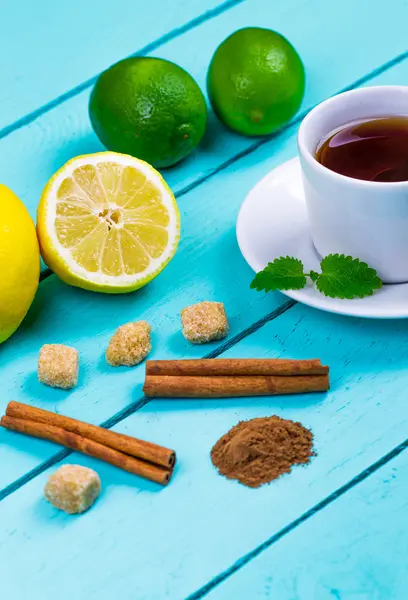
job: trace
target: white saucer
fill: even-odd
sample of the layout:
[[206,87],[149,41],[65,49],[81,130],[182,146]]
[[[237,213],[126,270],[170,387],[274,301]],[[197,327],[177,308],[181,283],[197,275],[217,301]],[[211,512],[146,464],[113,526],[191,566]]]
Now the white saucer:
[[[269,262],[280,256],[293,256],[302,260],[306,269],[319,270],[320,259],[313,245],[310,235],[303,191],[299,159],[295,158],[274,169],[249,192],[239,212],[236,229],[239,247],[246,261],[255,272],[262,270]],[[375,318],[408,318],[408,283],[404,284],[386,285],[372,296],[361,299],[345,300],[329,298],[318,292],[312,284],[301,290],[281,292],[289,297],[307,305],[326,311],[358,317]]]

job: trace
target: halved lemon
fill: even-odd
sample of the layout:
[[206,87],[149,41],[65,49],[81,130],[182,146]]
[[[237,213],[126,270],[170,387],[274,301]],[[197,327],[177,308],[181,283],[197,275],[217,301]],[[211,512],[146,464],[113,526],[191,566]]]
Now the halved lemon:
[[47,265],[64,281],[75,286],[107,293],[121,293],[137,290],[159,274],[175,254],[179,240],[180,222],[178,208],[173,194],[161,176],[152,166],[136,158],[112,152],[103,152],[90,155],[79,156],[69,161],[53,176],[44,189],[38,209],[37,228],[42,256]]

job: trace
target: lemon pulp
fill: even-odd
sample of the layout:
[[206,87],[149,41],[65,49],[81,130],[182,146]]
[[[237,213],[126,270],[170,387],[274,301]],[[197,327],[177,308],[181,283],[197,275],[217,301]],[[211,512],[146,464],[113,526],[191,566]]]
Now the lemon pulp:
[[69,162],[53,177],[44,191],[38,214],[38,228],[41,247],[45,261],[63,279],[78,286],[103,291],[130,291],[144,285],[159,273],[175,253],[179,237],[179,215],[174,196],[157,171],[146,163],[130,156],[107,152],[76,158]]

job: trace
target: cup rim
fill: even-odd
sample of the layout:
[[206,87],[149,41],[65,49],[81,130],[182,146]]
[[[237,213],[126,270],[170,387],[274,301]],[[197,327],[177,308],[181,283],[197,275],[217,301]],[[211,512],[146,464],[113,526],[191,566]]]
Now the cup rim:
[[344,181],[365,187],[380,188],[392,187],[393,188],[408,188],[408,181],[387,182],[362,180],[335,172],[318,162],[315,156],[308,149],[305,138],[305,131],[309,123],[319,112],[332,104],[338,103],[342,98],[352,95],[362,95],[372,93],[373,91],[386,90],[392,91],[399,90],[408,93],[408,86],[398,85],[384,85],[382,86],[370,86],[346,91],[332,96],[321,102],[311,109],[301,122],[298,132],[297,139],[299,152],[312,168],[316,169],[324,174],[329,175],[340,181]]

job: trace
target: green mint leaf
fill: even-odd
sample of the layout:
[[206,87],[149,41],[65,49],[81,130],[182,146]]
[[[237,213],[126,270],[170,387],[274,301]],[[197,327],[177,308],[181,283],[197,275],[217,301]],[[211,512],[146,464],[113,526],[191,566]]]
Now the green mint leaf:
[[271,262],[261,271],[257,273],[250,286],[253,289],[266,292],[278,290],[294,290],[303,288],[306,284],[306,277],[304,273],[304,268],[302,263],[299,259],[288,257],[280,257]]
[[320,274],[315,271],[311,270],[309,274],[309,275],[313,282],[316,282],[320,275]]
[[372,295],[373,291],[382,287],[382,282],[375,270],[371,268],[364,262],[345,255],[334,254],[326,256],[321,262],[321,268],[322,272],[316,280],[316,285],[318,290],[327,296],[334,298],[348,299],[359,298]]

